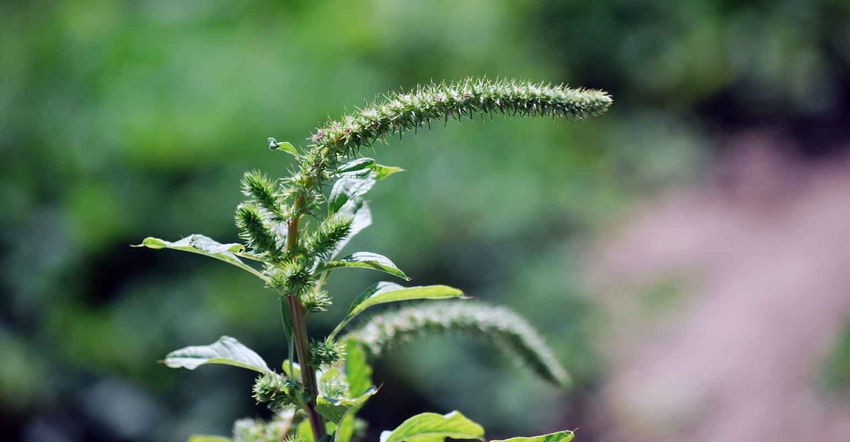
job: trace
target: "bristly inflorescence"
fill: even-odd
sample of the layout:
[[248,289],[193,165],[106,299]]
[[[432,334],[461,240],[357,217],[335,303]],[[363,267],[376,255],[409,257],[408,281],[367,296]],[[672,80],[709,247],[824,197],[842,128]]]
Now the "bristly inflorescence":
[[325,126],[318,128],[312,137],[313,145],[301,164],[301,171],[318,183],[328,178],[325,172],[337,165],[340,157],[355,153],[363,146],[368,146],[389,136],[429,125],[433,121],[446,121],[450,118],[472,117],[476,113],[491,115],[497,113],[513,116],[548,116],[579,120],[603,114],[613,101],[603,90],[571,89],[566,86],[510,80],[467,79],[459,82],[433,84],[417,87],[413,92],[388,94],[364,108],[345,116],[339,121],[329,121]]
[[404,308],[373,317],[363,326],[348,335],[353,338],[369,352],[372,357],[378,357],[396,343],[405,341],[424,334],[456,331],[484,338],[494,343],[518,357],[520,361],[544,379],[556,385],[567,385],[569,381],[568,375],[538,334],[524,319],[512,311],[501,307],[496,307],[474,302],[452,303],[435,302]]

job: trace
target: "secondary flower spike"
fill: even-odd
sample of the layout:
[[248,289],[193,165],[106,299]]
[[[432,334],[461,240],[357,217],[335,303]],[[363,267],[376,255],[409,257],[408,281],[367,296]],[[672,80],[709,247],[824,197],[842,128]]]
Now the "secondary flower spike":
[[467,79],[459,82],[432,84],[418,87],[409,93],[394,93],[383,96],[364,108],[342,117],[340,121],[331,120],[316,130],[312,138],[310,153],[302,164],[302,170],[311,176],[324,180],[323,172],[336,165],[340,157],[355,153],[363,146],[368,146],[389,136],[429,125],[431,121],[446,121],[450,118],[472,117],[475,113],[488,114],[498,113],[514,116],[548,116],[579,120],[603,114],[612,103],[612,98],[604,91],[585,89],[572,89],[562,85],[511,80]]

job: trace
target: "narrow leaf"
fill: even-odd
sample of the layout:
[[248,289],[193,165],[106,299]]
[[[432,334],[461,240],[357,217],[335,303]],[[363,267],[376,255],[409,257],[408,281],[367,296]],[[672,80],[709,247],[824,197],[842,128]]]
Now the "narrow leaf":
[[382,255],[370,252],[356,252],[348,256],[339,260],[329,262],[322,267],[320,271],[328,271],[339,268],[362,268],[382,271],[405,280],[409,280],[405,273],[398,268],[390,259]]
[[463,292],[458,289],[443,285],[419,286],[406,288],[392,282],[379,282],[366,289],[352,302],[347,315],[329,336],[333,338],[348,322],[368,308],[380,304],[412,300],[426,299],[433,300],[463,297]]
[[538,436],[526,437],[516,437],[504,440],[494,440],[489,442],[568,442],[573,440],[575,433],[572,431],[567,430]]
[[381,434],[380,442],[440,442],[449,437],[455,439],[480,439],[484,437],[484,429],[478,424],[470,420],[456,410],[445,415],[441,415],[434,413],[425,413],[417,415],[408,419],[391,432],[385,431]]
[[406,170],[399,167],[390,166],[386,166],[378,164],[375,164],[371,167],[375,175],[375,180],[381,180],[387,177],[396,173],[402,172]]
[[269,146],[269,150],[280,150],[289,154],[297,158],[299,157],[298,151],[291,143],[287,142],[279,142],[272,138],[268,138]]
[[212,435],[191,435],[187,442],[230,442],[233,440],[227,437]]
[[217,342],[206,346],[192,346],[177,350],[168,354],[163,362],[170,368],[184,368],[192,370],[202,365],[211,364],[217,364],[228,365],[256,371],[265,374],[273,373],[266,363],[257,353],[240,343],[234,338],[227,336],[222,336]]
[[375,160],[371,158],[361,157],[340,166],[334,172],[341,175],[353,173],[357,174],[370,172],[375,164]]
[[267,278],[257,270],[241,261],[237,255],[245,252],[245,246],[236,243],[224,244],[220,243],[206,236],[198,234],[194,234],[183,238],[175,242],[171,242],[152,237],[145,238],[142,243],[132,247],[146,247],[152,249],[169,249],[190,252],[214,258],[223,261],[240,268],[267,282]]
[[397,284],[389,282],[379,282],[370,287],[360,294],[351,304],[347,317],[353,317],[370,307],[377,305],[386,303],[422,299],[429,299],[433,300],[440,299],[459,298],[463,296],[463,292],[458,289],[443,285],[439,285],[408,287],[403,287]]

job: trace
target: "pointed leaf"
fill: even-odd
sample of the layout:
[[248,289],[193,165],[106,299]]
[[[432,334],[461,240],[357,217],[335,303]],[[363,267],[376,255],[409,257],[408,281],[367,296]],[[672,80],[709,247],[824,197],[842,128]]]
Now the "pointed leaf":
[[199,254],[217,259],[223,261],[240,268],[267,282],[267,278],[260,272],[240,260],[237,255],[245,252],[245,246],[236,243],[224,244],[220,243],[206,236],[198,234],[194,234],[183,238],[175,242],[171,242],[152,237],[145,238],[142,243],[132,247],[145,247],[153,249],[168,249],[184,251]]
[[568,442],[573,440],[575,433],[572,431],[567,430],[559,432],[544,435],[529,437],[516,437],[504,440],[494,440],[490,442]]
[[230,442],[233,440],[227,437],[212,435],[191,435],[187,442]]
[[374,164],[372,167],[376,180],[381,180],[387,177],[396,173],[402,172],[406,170],[399,167],[390,166],[386,166],[378,164]]
[[484,429],[478,424],[470,420],[456,410],[445,415],[441,415],[434,413],[425,413],[417,415],[408,419],[391,432],[385,431],[381,434],[380,442],[440,442],[449,437],[455,439],[480,439],[484,437]]
[[463,296],[463,292],[455,288],[443,285],[404,287],[394,283],[388,282],[378,282],[364,291],[353,301],[348,313],[348,317],[354,317],[366,309],[373,306],[386,303],[422,299],[429,299],[433,300],[440,299],[459,298]]
[[287,142],[279,142],[272,138],[268,138],[269,148],[271,150],[280,150],[289,154],[297,158],[299,157],[298,151],[291,143]]
[[368,308],[380,304],[403,301],[425,299],[433,300],[463,297],[463,292],[458,289],[443,285],[405,287],[389,282],[379,282],[366,289],[352,302],[347,315],[330,334],[331,339],[336,336],[348,322]]
[[357,176],[344,176],[335,182],[328,199],[328,210],[332,213],[337,213],[344,205],[350,201],[356,202],[374,186],[376,180],[371,174],[363,177]]
[[184,368],[192,370],[202,365],[211,364],[223,364],[253,370],[265,374],[273,373],[266,363],[257,353],[240,343],[234,338],[227,336],[222,336],[217,342],[206,346],[192,346],[177,350],[168,354],[163,362],[170,368]]
[[362,268],[382,271],[405,280],[409,280],[405,273],[398,268],[390,259],[382,255],[370,252],[356,252],[348,256],[339,260],[329,262],[322,267],[320,271],[328,271],[339,268]]
[[335,171],[336,174],[344,175],[345,174],[352,174],[359,175],[362,173],[368,173],[372,171],[372,168],[375,164],[375,160],[371,158],[362,157],[349,162],[338,167]]
[[359,396],[355,398],[330,398],[321,395],[317,396],[316,407],[317,411],[332,422],[337,423],[343,419],[348,411],[354,408],[362,406],[367,400],[377,392],[377,387],[372,386]]

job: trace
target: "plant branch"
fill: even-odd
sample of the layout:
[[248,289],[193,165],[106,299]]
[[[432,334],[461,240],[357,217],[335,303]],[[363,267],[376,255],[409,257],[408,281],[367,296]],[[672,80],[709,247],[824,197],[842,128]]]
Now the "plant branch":
[[[293,339],[301,370],[303,384],[309,397],[304,410],[308,416],[315,442],[319,442],[326,435],[324,422],[316,410],[316,399],[318,395],[318,389],[315,371],[310,363],[309,354],[310,349],[305,317],[306,312],[300,300],[294,295],[287,296],[292,319]],[[298,198],[293,206],[293,214],[288,226],[286,246],[286,254],[292,253],[297,247],[299,230],[298,229],[300,218],[299,208],[303,202],[303,198]]]

